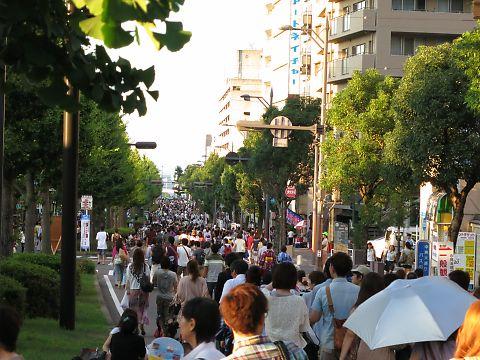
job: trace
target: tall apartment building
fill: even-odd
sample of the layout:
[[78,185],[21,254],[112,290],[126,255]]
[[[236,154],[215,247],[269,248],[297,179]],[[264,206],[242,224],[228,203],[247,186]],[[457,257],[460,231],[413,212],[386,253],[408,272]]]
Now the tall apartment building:
[[273,101],[276,106],[282,107],[289,95],[311,96],[310,82],[311,66],[307,66],[311,58],[311,44],[308,37],[298,30],[281,30],[282,27],[290,25],[296,28],[300,28],[311,12],[312,0],[266,0],[266,15],[265,26],[266,44],[264,48],[264,54],[265,70],[264,75],[265,85],[268,92],[273,88]]
[[330,40],[332,44],[328,74],[328,82],[335,86],[334,93],[346,86],[354,71],[364,71],[370,68],[376,68],[381,74],[399,77],[403,76],[403,66],[408,57],[413,55],[418,47],[422,45],[434,45],[451,41],[464,32],[476,27],[472,12],[472,0],[344,0],[346,1],[331,1],[330,18]]
[[226,85],[219,99],[219,112],[216,131],[211,148],[213,152],[221,156],[225,156],[229,151],[236,151],[243,146],[244,134],[240,133],[235,127],[236,122],[240,120],[245,120],[258,121],[265,111],[263,106],[256,98],[251,98],[250,101],[245,101],[242,95],[259,96],[264,96],[264,84],[262,78],[263,56],[261,50],[238,50],[234,76],[226,79]]
[[[422,45],[434,45],[452,40],[464,32],[474,28],[476,23],[473,18],[471,0],[304,0],[266,0],[266,36],[267,40],[264,52],[265,58],[265,85],[274,89],[274,102],[282,103],[289,95],[298,94],[304,96],[321,97],[323,90],[323,42],[326,17],[328,16],[330,29],[329,36],[330,44],[328,50],[328,101],[337,92],[344,88],[354,72],[374,68],[383,74],[398,77],[403,76],[403,66],[407,58],[415,53],[416,49]],[[298,29],[305,25],[312,30],[313,39],[301,31],[283,31],[279,29],[286,24]]]

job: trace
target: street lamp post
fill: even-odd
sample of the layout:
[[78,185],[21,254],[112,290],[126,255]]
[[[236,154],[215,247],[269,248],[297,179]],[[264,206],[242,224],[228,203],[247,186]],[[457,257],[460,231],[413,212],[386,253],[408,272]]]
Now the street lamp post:
[[[314,172],[312,222],[312,249],[314,253],[314,258],[317,266],[319,265],[317,262],[318,258],[317,256],[318,250],[321,250],[321,236],[323,232],[323,192],[319,180],[322,173],[323,154],[321,150],[321,145],[325,139],[323,131],[315,133],[314,148]],[[323,85],[320,122],[320,128],[324,130],[326,123],[327,89],[328,83],[328,67],[329,31],[329,12],[328,10],[329,0],[326,0],[325,23],[324,29],[325,33],[324,41],[311,27],[305,25],[301,28],[295,28],[289,25],[283,26],[279,29],[285,31],[302,31],[303,34],[308,35],[311,40],[318,46],[323,49]],[[321,254],[322,260],[322,264],[327,259],[323,259],[323,251]]]
[[[265,225],[265,237],[269,242],[270,240],[270,198],[269,194],[265,192],[264,196],[265,198],[265,217],[264,221]],[[269,109],[273,106],[273,89],[271,87],[269,97],[269,102],[265,101],[267,100],[261,96],[253,96],[248,94],[240,95],[245,101],[249,101],[254,98],[260,101],[267,111]],[[238,127],[238,121],[237,123],[237,129]]]

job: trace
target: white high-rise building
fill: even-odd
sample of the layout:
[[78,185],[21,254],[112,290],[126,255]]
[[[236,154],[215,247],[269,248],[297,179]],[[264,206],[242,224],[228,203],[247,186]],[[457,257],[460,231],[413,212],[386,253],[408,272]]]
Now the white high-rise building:
[[[254,97],[262,97],[264,92],[264,84],[262,78],[263,56],[261,50],[238,50],[234,76],[226,79],[226,85],[219,99],[219,113],[217,123],[217,129],[213,141],[213,152],[221,156],[225,156],[229,152],[236,151],[243,146],[245,135],[238,131],[235,126],[236,122],[242,120],[259,121],[265,111],[264,105]],[[246,101],[241,95],[251,95],[250,101]]]
[[265,66],[264,78],[267,94],[272,88],[274,95],[274,105],[281,108],[284,104],[286,99],[291,95],[312,96],[310,83],[312,67],[311,42],[308,37],[299,30],[282,30],[282,27],[289,26],[300,29],[306,23],[312,23],[312,0],[266,0],[266,18],[265,25],[266,43],[264,52]]

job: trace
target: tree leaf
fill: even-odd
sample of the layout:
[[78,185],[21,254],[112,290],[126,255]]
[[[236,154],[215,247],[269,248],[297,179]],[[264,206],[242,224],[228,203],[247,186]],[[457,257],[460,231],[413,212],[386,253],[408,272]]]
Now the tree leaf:
[[166,46],[169,50],[175,52],[180,50],[190,39],[192,34],[188,31],[183,31],[183,26],[181,22],[174,22],[166,21],[166,34],[153,33],[153,35],[160,45],[160,47]]

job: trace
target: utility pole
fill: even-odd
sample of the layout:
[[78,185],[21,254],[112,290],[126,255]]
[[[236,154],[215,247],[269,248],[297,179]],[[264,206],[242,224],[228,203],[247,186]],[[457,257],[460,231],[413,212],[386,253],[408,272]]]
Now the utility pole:
[[[78,168],[79,126],[79,110],[73,113],[65,111],[63,119],[63,142],[62,197],[62,232],[61,239],[62,243],[61,258],[60,285],[60,308],[59,321],[60,327],[70,330],[75,330],[75,283],[76,261],[77,208]],[[65,78],[65,82],[68,87],[68,95],[72,97],[77,105],[79,102],[79,91],[75,89],[69,79]],[[74,5],[69,1],[67,7],[70,16],[74,10]]]
[[[321,149],[321,145],[325,140],[325,134],[323,132],[319,134],[319,144],[315,148],[319,158],[317,163],[318,165],[318,170],[316,167],[317,176],[317,180],[315,183],[317,190],[320,194],[320,200],[316,193],[316,203],[319,200],[319,212],[317,209],[317,219],[314,220],[316,228],[315,230],[318,241],[315,242],[317,246],[314,250],[315,258],[318,250],[322,248],[321,239],[322,238],[324,221],[323,217],[324,213],[323,211],[324,193],[318,179],[322,176],[323,170],[322,166],[323,160],[323,154]],[[329,39],[329,13],[328,9],[329,1],[326,1],[325,18],[325,35],[324,46],[323,61],[324,65],[323,70],[323,85],[321,109],[320,127],[325,127],[326,123],[327,99],[328,73],[328,61]],[[317,263],[317,267],[324,264],[326,260],[322,251],[321,264]]]
[[2,237],[4,236],[3,228],[3,190],[4,186],[3,182],[4,178],[4,143],[5,121],[5,97],[6,75],[6,66],[1,66],[0,69],[0,238],[2,250],[8,253],[7,249],[3,248],[6,246],[10,246],[9,241],[7,244],[7,239]]

